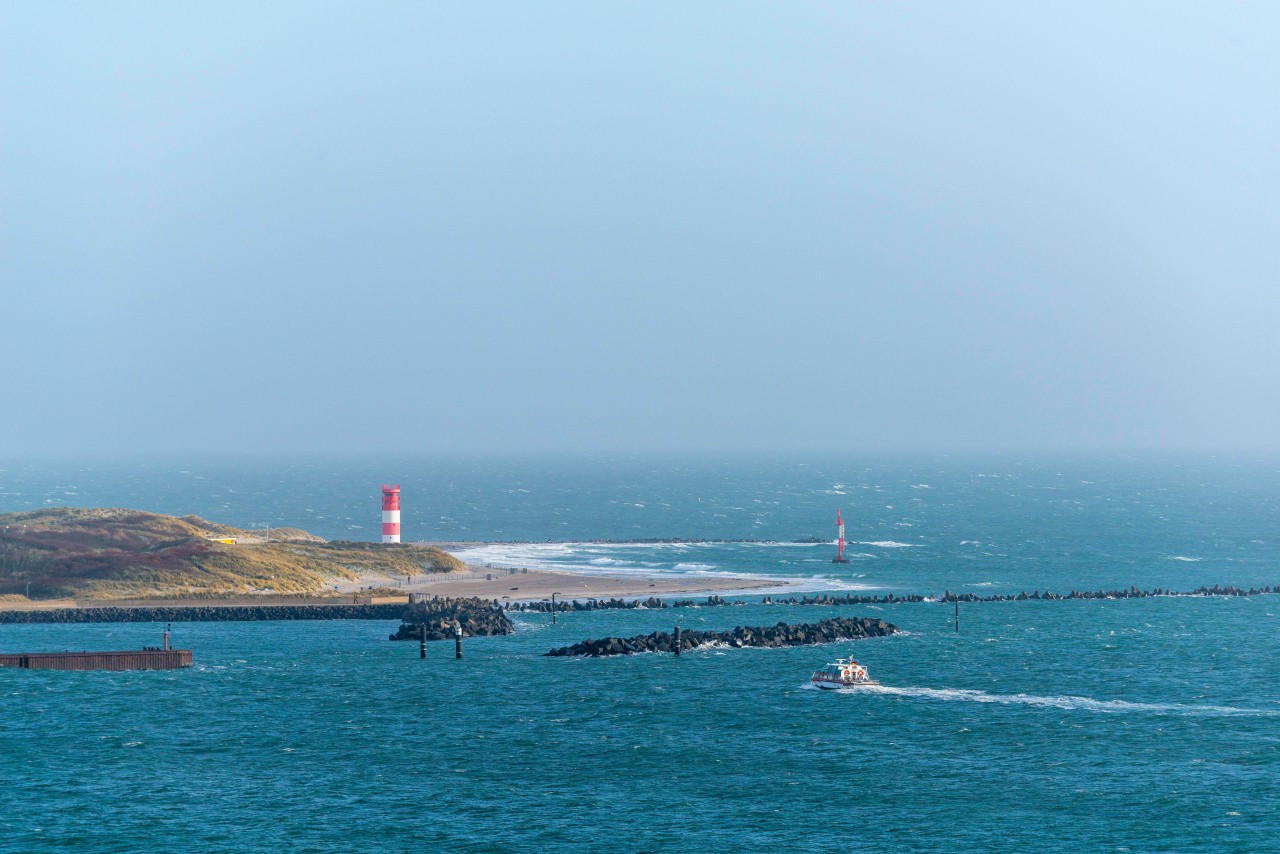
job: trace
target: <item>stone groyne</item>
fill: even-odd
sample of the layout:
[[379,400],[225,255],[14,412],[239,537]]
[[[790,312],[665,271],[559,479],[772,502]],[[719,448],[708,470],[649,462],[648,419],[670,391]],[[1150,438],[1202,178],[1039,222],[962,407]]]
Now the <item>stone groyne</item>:
[[[437,618],[447,620],[459,619],[443,613],[412,612],[419,604],[388,603],[380,604],[187,606],[110,606],[40,610],[0,610],[0,624],[139,622],[203,622],[293,620],[402,620],[408,624],[420,626]],[[1245,597],[1280,593],[1280,584],[1249,588],[1217,584],[1184,591],[1157,588],[1143,590],[1133,587],[1110,590],[1055,592],[1043,591],[980,595],[947,591],[940,595],[905,594],[901,595],[821,594],[788,597],[764,596],[757,601],[731,600],[715,595],[700,599],[599,599],[556,601],[555,612],[710,607],[754,604],[779,605],[836,606],[939,602],[985,603],[990,602],[1136,599],[1158,597]],[[463,622],[465,634],[473,623],[477,634],[508,634],[512,627],[502,611],[548,613],[553,609],[547,600],[503,603],[487,599],[438,600],[443,602],[475,602],[464,610],[477,616]]]
[[389,640],[421,640],[426,629],[426,640],[440,640],[455,637],[455,626],[461,626],[463,637],[505,635],[513,633],[514,627],[498,601],[475,598],[450,598],[434,597],[413,602],[408,607],[400,606],[401,627],[389,636]]
[[[557,601],[554,610],[558,613],[581,611],[684,608],[695,607],[739,606],[758,603],[737,599],[729,600],[717,595],[712,595],[702,599],[690,599],[666,600],[656,597],[641,599],[623,599],[619,598]],[[811,596],[785,598],[769,596],[762,597],[758,604],[833,605],[897,604],[904,602],[929,602],[929,597],[915,594],[901,595],[889,594],[885,596],[844,594],[822,594]],[[549,600],[505,603],[504,607],[509,611],[550,613],[553,609]]]
[[32,623],[176,622],[264,621],[277,620],[393,620],[404,616],[406,606],[402,603],[375,604],[260,606],[107,607],[71,608],[42,611],[0,611],[0,624]]
[[[836,641],[888,636],[899,631],[897,627],[880,619],[836,617],[811,624],[779,624],[763,627],[737,627],[728,631],[680,631],[678,648],[681,652],[710,645],[723,645],[730,648],[761,647],[774,648],[829,643]],[[571,646],[554,649],[543,655],[549,656],[585,656],[598,657],[653,652],[677,652],[676,634],[666,632],[655,632],[629,638],[609,637],[597,640],[589,639]]]
[[[1212,585],[1185,591],[1175,591],[1163,588],[1140,590],[1136,586],[1125,589],[1086,591],[1073,590],[1066,593],[1041,592],[980,595],[947,591],[940,595],[906,594],[867,595],[857,594],[819,594],[787,597],[765,596],[756,601],[729,599],[714,595],[701,599],[664,600],[657,597],[642,599],[599,599],[556,601],[554,610],[558,613],[606,610],[657,609],[696,607],[739,606],[751,604],[820,606],[889,605],[908,603],[952,603],[956,601],[972,603],[1045,600],[1053,601],[1166,597],[1243,597],[1280,593],[1280,585],[1243,588],[1232,585]],[[553,610],[549,600],[505,603],[506,611],[548,613]]]
[[1280,593],[1280,586],[1271,586],[1240,588],[1233,585],[1214,585],[1210,587],[1205,586],[1188,591],[1176,591],[1159,588],[1141,590],[1134,586],[1127,589],[1087,591],[1071,591],[1065,594],[1053,593],[1049,591],[1011,594],[995,594],[980,596],[974,594],[945,592],[937,601],[946,602],[994,602],[1047,600],[1052,601],[1094,599],[1106,600],[1163,597],[1244,597]]
[[[746,603],[739,601],[730,601],[718,596],[712,595],[705,599],[667,600],[656,597],[641,599],[618,598],[559,601],[555,603],[554,611],[558,613],[607,610],[657,609],[706,606],[739,605]],[[504,603],[504,608],[509,611],[550,613],[553,609],[550,600]]]

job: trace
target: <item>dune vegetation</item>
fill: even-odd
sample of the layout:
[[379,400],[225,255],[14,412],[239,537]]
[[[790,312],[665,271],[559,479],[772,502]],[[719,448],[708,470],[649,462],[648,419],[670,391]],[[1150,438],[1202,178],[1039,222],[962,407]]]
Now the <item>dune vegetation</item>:
[[0,515],[0,596],[29,593],[32,599],[70,597],[93,598],[226,596],[261,593],[313,594],[332,590],[335,584],[358,581],[365,575],[402,577],[463,570],[463,563],[443,551],[423,545],[328,541],[298,529],[271,529],[268,543],[262,531],[246,531],[192,516],[177,517],[124,509],[55,508]]

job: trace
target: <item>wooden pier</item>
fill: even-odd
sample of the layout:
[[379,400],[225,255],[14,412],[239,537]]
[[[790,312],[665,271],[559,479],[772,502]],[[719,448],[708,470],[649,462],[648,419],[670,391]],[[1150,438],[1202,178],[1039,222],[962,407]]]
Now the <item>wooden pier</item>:
[[27,669],[78,671],[170,670],[193,666],[193,655],[191,650],[164,649],[163,648],[128,651],[37,653],[0,653],[0,668],[8,667]]

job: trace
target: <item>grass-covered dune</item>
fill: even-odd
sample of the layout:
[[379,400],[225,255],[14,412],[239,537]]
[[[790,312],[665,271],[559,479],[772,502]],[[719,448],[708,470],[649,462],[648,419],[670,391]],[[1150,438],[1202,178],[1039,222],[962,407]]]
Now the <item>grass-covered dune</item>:
[[[313,593],[332,589],[333,583],[358,580],[367,573],[406,576],[463,570],[461,562],[443,551],[422,545],[327,541],[298,529],[270,529],[270,542],[263,542],[263,532],[237,529],[193,516],[177,517],[124,509],[55,508],[0,515],[0,595],[25,593],[29,582],[31,598],[85,597],[112,598],[157,596],[184,597],[258,593]],[[218,542],[213,538],[241,540],[233,544]]]

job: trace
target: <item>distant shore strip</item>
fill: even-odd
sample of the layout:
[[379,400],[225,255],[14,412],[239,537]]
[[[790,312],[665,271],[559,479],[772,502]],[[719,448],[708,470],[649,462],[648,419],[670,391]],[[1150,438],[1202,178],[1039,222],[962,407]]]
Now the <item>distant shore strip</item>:
[[[984,595],[946,592],[939,596],[885,594],[881,595],[829,594],[784,597],[764,596],[757,602],[712,595],[702,599],[621,598],[556,601],[554,610],[558,613],[606,610],[637,610],[700,607],[759,605],[815,606],[892,605],[911,603],[982,603],[1032,601],[1117,600],[1168,597],[1247,597],[1280,593],[1280,585],[1244,588],[1231,585],[1213,585],[1182,592],[1159,588],[1144,591],[1134,587],[1111,590],[1073,591],[1064,594],[1042,591]],[[221,622],[312,620],[397,620],[406,616],[406,603],[369,604],[226,606],[217,605],[149,607],[144,606],[67,608],[38,611],[0,611],[0,624],[101,623],[130,622]],[[493,606],[509,612],[551,613],[551,601],[505,602],[493,601]]]

